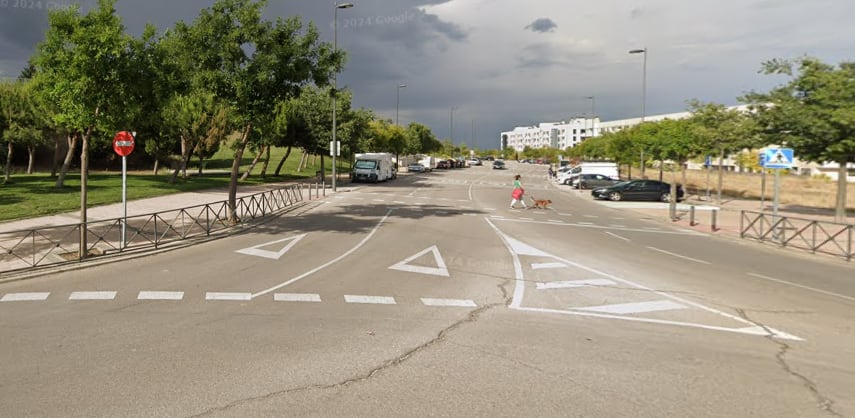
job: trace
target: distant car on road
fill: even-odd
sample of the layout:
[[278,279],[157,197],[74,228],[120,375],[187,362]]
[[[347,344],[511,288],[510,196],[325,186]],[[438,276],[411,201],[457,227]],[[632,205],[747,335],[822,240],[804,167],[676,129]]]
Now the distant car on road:
[[467,163],[470,167],[473,166],[481,166],[482,164],[481,160],[476,158],[477,159],[471,159],[467,161]]
[[450,168],[449,163],[447,160],[440,160],[437,164],[437,169],[446,169]]
[[497,160],[493,162],[492,167],[494,169],[505,169],[505,163],[502,161]]
[[[671,197],[670,184],[654,180],[637,179],[618,183],[614,185],[606,187],[601,187],[592,189],[592,196],[596,199],[606,199],[614,201],[629,200],[647,200],[669,202]],[[677,201],[681,200],[684,194],[683,188],[679,185],[677,187]]]
[[407,167],[407,171],[413,173],[421,173],[426,171],[425,167],[422,164],[418,163],[412,163],[414,164],[409,164]]

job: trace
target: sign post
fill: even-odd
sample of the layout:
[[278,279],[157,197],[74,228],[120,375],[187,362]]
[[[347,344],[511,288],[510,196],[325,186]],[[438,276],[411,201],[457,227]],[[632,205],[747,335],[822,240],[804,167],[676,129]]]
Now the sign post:
[[[794,154],[793,149],[787,148],[769,148],[765,150],[761,159],[764,163],[764,168],[771,168],[775,169],[773,205],[773,220],[776,225],[778,222],[779,193],[780,191],[780,173],[781,169],[790,169],[793,165]],[[777,232],[772,235],[777,238]]]
[[114,151],[122,158],[122,191],[123,215],[121,225],[121,241],[120,250],[126,248],[126,229],[127,207],[127,166],[126,157],[133,151],[135,144],[134,137],[136,133],[130,133],[126,131],[120,131],[115,135],[112,143]]

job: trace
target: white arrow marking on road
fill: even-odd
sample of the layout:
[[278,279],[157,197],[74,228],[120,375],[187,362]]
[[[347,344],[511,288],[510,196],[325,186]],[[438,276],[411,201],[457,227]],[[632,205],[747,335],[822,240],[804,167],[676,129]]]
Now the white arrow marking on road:
[[586,311],[607,313],[620,314],[642,313],[681,309],[688,309],[687,306],[668,300],[633,303],[607,305],[579,308],[573,308],[573,309]]
[[575,288],[591,286],[612,286],[617,284],[615,282],[607,279],[590,279],[586,280],[564,281],[557,282],[537,283],[537,289],[540,290],[556,289],[569,288]]
[[[390,269],[425,274],[449,277],[450,275],[443,259],[442,258],[436,245],[434,245],[396,264],[389,267]],[[414,266],[409,264],[412,261],[428,253],[428,252],[432,252],[437,267]]]
[[[274,241],[266,243],[243,249],[237,250],[236,252],[265,258],[277,260],[294,246],[299,241],[307,235],[305,234],[299,235]],[[263,250],[259,248],[264,246],[291,241],[278,251]]]

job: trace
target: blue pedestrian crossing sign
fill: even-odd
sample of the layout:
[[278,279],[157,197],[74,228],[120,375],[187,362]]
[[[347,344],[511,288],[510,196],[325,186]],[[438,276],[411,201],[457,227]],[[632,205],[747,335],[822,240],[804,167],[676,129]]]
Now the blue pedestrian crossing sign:
[[785,148],[771,148],[765,150],[762,156],[761,161],[764,168],[776,168],[780,169],[782,168],[787,169],[792,168],[793,164],[794,154],[793,149]]

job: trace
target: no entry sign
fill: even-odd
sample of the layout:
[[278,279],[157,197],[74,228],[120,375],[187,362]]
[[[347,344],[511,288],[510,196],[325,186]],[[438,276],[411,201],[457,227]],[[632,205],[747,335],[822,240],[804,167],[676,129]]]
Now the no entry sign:
[[113,140],[113,148],[116,153],[120,156],[125,157],[129,155],[133,151],[135,143],[134,138],[132,134],[126,131],[119,131],[115,136]]

